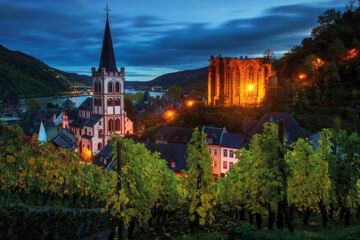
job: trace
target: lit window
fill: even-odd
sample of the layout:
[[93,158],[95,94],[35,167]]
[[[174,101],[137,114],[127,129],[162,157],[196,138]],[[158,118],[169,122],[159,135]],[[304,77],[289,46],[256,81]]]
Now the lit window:
[[227,157],[227,150],[225,148],[224,151],[223,156],[226,157]]
[[175,168],[176,166],[176,164],[174,160],[172,160],[171,163],[171,168]]
[[208,150],[208,151],[211,156],[211,149]]
[[229,168],[231,169],[233,165],[233,162],[229,162]]
[[233,150],[230,150],[230,158],[234,158]]
[[214,161],[214,167],[217,167],[217,163],[218,162]]
[[223,168],[226,169],[227,169],[227,161],[224,161],[223,164]]
[[214,156],[218,155],[217,154],[217,150],[215,148],[214,150]]

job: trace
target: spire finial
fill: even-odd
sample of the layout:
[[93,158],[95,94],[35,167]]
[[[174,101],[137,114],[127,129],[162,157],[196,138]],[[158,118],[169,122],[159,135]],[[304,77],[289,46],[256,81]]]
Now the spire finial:
[[105,10],[107,14],[107,19],[109,15],[110,10],[111,11],[108,6],[108,3],[106,7],[104,10]]

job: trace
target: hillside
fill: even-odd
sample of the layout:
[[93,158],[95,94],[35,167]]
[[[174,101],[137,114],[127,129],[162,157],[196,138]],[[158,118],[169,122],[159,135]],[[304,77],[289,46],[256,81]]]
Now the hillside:
[[80,83],[87,84],[91,81],[91,77],[64,72],[50,67],[44,63],[33,57],[18,51],[12,51],[0,45],[0,97],[2,97],[8,87],[12,87],[20,97],[40,97],[57,95],[57,93],[69,90],[69,86]]
[[206,67],[197,69],[181,71],[162,75],[150,81],[143,82],[135,81],[127,81],[125,85],[129,88],[143,86],[161,86],[166,89],[172,86],[180,86],[186,91],[195,91],[200,93],[204,93],[206,95],[207,88],[208,74],[208,67]]
[[349,10],[343,13],[333,10],[328,10],[318,18],[319,26],[313,29],[311,37],[304,39],[299,46],[293,48],[274,64],[275,68],[281,88],[271,96],[269,96],[265,102],[267,110],[272,111],[287,111],[293,113],[294,117],[305,127],[313,132],[325,127],[343,128],[352,131],[360,132],[360,32],[358,31],[360,24],[360,8],[353,11]]

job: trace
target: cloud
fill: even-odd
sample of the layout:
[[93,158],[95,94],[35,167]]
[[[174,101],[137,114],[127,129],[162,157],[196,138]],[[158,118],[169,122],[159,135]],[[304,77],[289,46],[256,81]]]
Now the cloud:
[[[276,52],[283,52],[300,43],[303,38],[309,35],[311,29],[316,25],[317,17],[331,5],[339,6],[339,0],[333,0],[325,2],[308,4],[293,4],[265,9],[258,17],[236,18],[215,25],[209,22],[199,22],[168,20],[155,15],[127,16],[120,12],[111,12],[110,23],[116,56],[119,66],[134,67],[139,73],[131,72],[128,77],[140,77],[144,78],[152,76],[148,69],[157,67],[157,73],[161,73],[158,68],[180,70],[207,66],[210,55],[219,55],[237,57],[241,55],[258,56],[266,49],[270,49]],[[45,5],[50,1],[40,1],[33,6],[26,1],[4,1],[0,5],[0,44],[11,49],[23,51],[38,58],[51,66],[61,66],[63,70],[75,71],[74,66],[78,66],[81,73],[92,66],[98,66],[105,23],[104,13],[85,11],[86,1],[78,0],[75,5],[85,9],[76,12],[71,9],[58,11],[59,5],[51,2],[54,6]]]

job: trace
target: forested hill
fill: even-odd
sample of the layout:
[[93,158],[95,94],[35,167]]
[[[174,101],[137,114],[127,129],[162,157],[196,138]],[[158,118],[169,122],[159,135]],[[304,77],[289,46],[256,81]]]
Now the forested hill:
[[312,131],[317,131],[324,127],[344,128],[350,131],[360,131],[360,35],[360,7],[354,10],[348,9],[344,13],[334,10],[328,10],[318,18],[319,26],[313,29],[310,37],[303,40],[300,45],[293,48],[275,63],[275,68],[281,88],[268,95],[264,105],[267,111],[287,111],[293,113],[294,117],[298,119],[303,126]]
[[200,93],[204,92],[205,96],[207,94],[208,74],[208,66],[203,68],[175,72],[162,75],[150,81],[144,82],[137,82],[127,81],[126,84],[127,87],[152,86],[161,86],[166,89],[172,86],[180,86],[186,91],[195,91]]
[[20,97],[33,97],[52,96],[58,94],[56,93],[69,90],[69,86],[80,83],[85,84],[91,84],[91,76],[80,75],[72,73],[67,73],[50,67],[39,60],[33,57],[18,51],[12,51],[0,45],[0,97],[2,97],[7,89],[11,86]]

